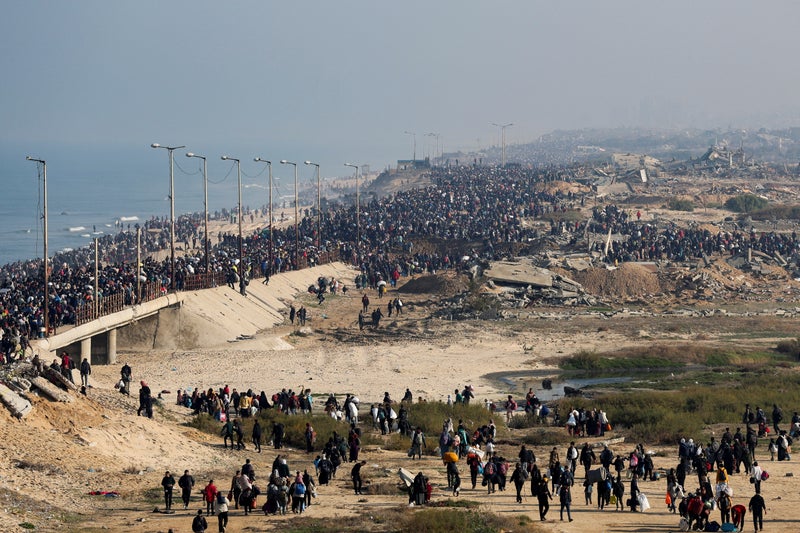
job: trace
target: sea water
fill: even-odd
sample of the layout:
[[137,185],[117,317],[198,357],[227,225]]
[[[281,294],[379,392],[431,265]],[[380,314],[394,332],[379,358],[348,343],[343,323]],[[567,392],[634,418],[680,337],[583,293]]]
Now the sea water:
[[[153,217],[169,217],[169,159],[165,150],[153,150],[148,145],[97,151],[76,148],[50,147],[42,149],[4,144],[0,148],[0,203],[0,264],[43,256],[43,223],[42,179],[39,165],[24,158],[28,155],[47,160],[48,215],[48,244],[50,256],[59,251],[91,245],[94,238],[128,229]],[[183,213],[203,212],[203,182],[198,159],[186,159],[183,152],[176,151],[174,173],[176,217]],[[209,210],[232,207],[236,201],[236,176],[234,171],[232,177],[208,176],[222,182],[209,185]],[[245,189],[242,203],[256,207],[262,204]]]

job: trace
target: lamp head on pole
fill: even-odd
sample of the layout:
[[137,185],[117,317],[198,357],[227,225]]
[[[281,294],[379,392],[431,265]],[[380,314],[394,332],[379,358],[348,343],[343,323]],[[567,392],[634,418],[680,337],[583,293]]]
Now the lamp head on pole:
[[159,148],[162,146],[158,143],[152,143],[151,146],[151,148]]
[[263,162],[269,165],[273,164],[272,163],[271,161],[263,159],[264,158],[259,157],[255,157],[254,160],[256,162]]

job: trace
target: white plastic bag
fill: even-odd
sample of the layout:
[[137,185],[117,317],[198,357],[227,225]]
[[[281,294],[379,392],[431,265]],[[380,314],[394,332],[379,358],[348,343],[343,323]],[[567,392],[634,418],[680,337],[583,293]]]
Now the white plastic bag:
[[643,512],[648,510],[651,507],[647,498],[643,493],[639,493],[638,497],[640,510]]

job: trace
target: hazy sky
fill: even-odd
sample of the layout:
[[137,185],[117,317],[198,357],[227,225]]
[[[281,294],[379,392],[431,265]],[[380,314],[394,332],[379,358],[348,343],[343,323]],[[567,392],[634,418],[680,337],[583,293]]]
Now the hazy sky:
[[798,124],[798,68],[800,3],[787,1],[540,1],[404,0],[400,2],[362,1],[126,1],[4,1],[0,29],[0,143],[34,147],[45,144],[89,148],[111,144],[123,150],[141,148],[141,159],[163,166],[163,160],[148,149],[148,143],[183,144],[216,160],[225,152],[249,161],[254,157],[320,160],[327,175],[349,173],[341,164],[350,160],[380,168],[412,153],[412,137],[403,131],[417,132],[417,156],[432,151],[433,140],[424,133],[440,132],[445,151],[498,144],[499,133],[490,123],[515,123],[507,132],[507,143],[527,142],[553,129],[616,126],[728,127],[781,126]]

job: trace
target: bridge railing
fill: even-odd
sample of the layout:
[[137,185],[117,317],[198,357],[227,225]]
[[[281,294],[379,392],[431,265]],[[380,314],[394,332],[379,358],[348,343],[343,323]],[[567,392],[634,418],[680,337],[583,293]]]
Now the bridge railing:
[[[75,325],[81,325],[106,315],[118,312],[133,304],[132,300],[136,294],[119,293],[100,298],[97,306],[91,301],[81,303],[75,310]],[[183,282],[183,291],[192,291],[201,290],[226,285],[226,272],[212,272],[186,276]],[[151,301],[167,294],[167,288],[159,282],[154,281],[141,284],[139,288],[140,292],[139,303]],[[326,264],[340,260],[339,249],[319,253],[317,265]],[[300,256],[297,270],[305,269],[310,266],[307,258]],[[259,268],[252,271],[252,279],[264,278]]]

